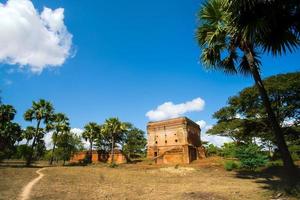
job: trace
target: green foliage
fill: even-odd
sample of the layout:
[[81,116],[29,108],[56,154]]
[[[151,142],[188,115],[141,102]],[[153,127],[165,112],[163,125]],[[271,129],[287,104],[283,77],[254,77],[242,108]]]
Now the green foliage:
[[289,145],[289,150],[291,153],[291,155],[294,161],[296,161],[300,160],[300,148],[299,141],[297,141]]
[[[260,52],[271,52],[276,55],[287,52],[286,50],[293,51],[300,45],[299,34],[300,33],[299,22],[300,7],[298,1],[267,1],[249,1],[239,0],[235,1],[221,0],[207,0],[202,6],[199,12],[199,24],[196,35],[200,47],[202,51],[201,56],[201,60],[205,67],[213,70],[217,69],[229,74],[235,74],[240,73],[244,75],[252,75],[259,92],[260,99],[265,103],[262,104],[265,109],[261,116],[259,112],[253,112],[260,126],[267,119],[271,123],[266,126],[269,131],[272,126],[273,133],[276,137],[278,148],[284,161],[286,170],[291,170],[291,174],[296,174],[290,154],[285,144],[286,142],[275,113],[272,107],[260,75],[261,65],[258,49],[263,50]],[[250,120],[250,133],[256,133],[254,128],[259,126],[255,126]],[[234,116],[227,121],[228,121],[238,117]],[[250,101],[249,105],[256,103]],[[263,133],[264,129],[259,132]],[[244,117],[248,115],[240,115]],[[281,116],[277,115],[278,119]]]
[[259,167],[264,166],[267,162],[268,161],[267,157],[260,147],[258,145],[254,144],[250,143],[252,144],[242,145],[238,147],[240,148],[237,148],[236,155],[236,157],[240,160],[241,164],[241,168],[243,168],[253,170]]
[[[50,121],[47,125],[47,127],[46,127],[48,131],[51,130],[53,131],[52,138],[53,147],[52,148],[52,153],[49,164],[51,165],[53,162],[54,157],[54,153],[58,139],[58,138],[60,135],[70,131],[70,126],[68,117],[64,114],[62,113],[58,113],[53,115]],[[64,151],[63,153],[65,153]]]
[[22,139],[21,134],[21,128],[18,123],[13,122],[16,112],[16,110],[10,105],[6,105],[0,104],[0,161],[11,156],[14,150],[14,144]]
[[24,119],[31,122],[36,119],[37,124],[35,130],[35,131],[32,137],[33,141],[31,145],[32,152],[31,153],[26,161],[26,165],[30,165],[35,155],[35,159],[40,156],[42,156],[43,152],[45,151],[44,144],[42,146],[42,141],[46,132],[46,128],[41,128],[42,124],[43,124],[47,127],[53,118],[54,114],[54,109],[51,103],[43,99],[41,99],[37,102],[33,101],[31,108],[28,109],[24,114]]
[[83,147],[80,137],[75,134],[71,132],[65,132],[57,136],[57,148],[55,151],[55,156],[59,159],[64,161],[64,165],[65,163],[65,161],[69,160],[72,154],[82,149]]
[[218,147],[212,144],[207,145],[205,147],[207,156],[213,156],[220,155],[221,153],[221,149]]
[[89,123],[85,125],[84,130],[83,134],[82,132],[82,137],[87,141],[89,141],[90,145],[90,151],[92,151],[93,145],[93,144],[97,138],[102,137],[100,136],[101,132],[101,126],[94,122],[89,122]]
[[116,143],[120,143],[124,140],[124,136],[128,130],[130,128],[131,124],[122,122],[117,118],[108,118],[110,119],[106,119],[101,129],[101,133],[103,134],[105,138],[109,138],[109,143],[110,141],[111,149],[110,147],[112,157],[111,162],[113,165],[114,161],[114,149],[116,145]]
[[[271,147],[277,144],[274,135],[271,131],[270,127],[262,100],[256,87],[252,86],[244,89],[235,96],[229,98],[227,106],[222,108],[212,116],[218,120],[216,125],[208,131],[208,134],[224,136],[230,137],[239,142],[250,143],[255,138],[259,138],[266,147]],[[265,87],[269,95],[272,107],[276,114],[277,118],[280,122],[282,124],[293,119],[291,123],[282,127],[287,143],[292,145],[295,141],[299,141],[300,129],[298,128],[300,120],[300,72],[291,73],[272,76],[264,80]]]
[[238,169],[239,167],[239,166],[236,162],[231,160],[227,160],[226,162],[225,160],[224,166],[225,170],[230,171],[235,170],[233,169]]
[[17,148],[15,158],[20,159],[22,159],[27,160],[29,155],[33,154],[32,153],[32,148],[31,150],[30,146],[23,144],[25,145],[21,145],[17,146]]
[[123,152],[127,155],[129,159],[132,158],[137,157],[141,157],[141,155],[143,155],[147,141],[146,140],[144,131],[141,130],[136,128],[132,128],[125,133],[123,149]]
[[237,147],[236,143],[232,142],[228,143],[224,143],[224,144],[221,148],[221,155],[225,157],[226,158],[235,158],[236,156]]

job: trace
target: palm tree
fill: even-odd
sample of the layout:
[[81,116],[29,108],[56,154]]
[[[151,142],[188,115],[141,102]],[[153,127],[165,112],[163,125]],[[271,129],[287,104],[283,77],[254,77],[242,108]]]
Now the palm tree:
[[1,105],[0,103],[0,122],[4,122],[11,121],[13,120],[16,114],[16,111],[13,106],[9,105]]
[[82,133],[82,137],[87,141],[89,141],[90,145],[90,163],[92,160],[91,161],[92,157],[92,154],[93,144],[98,136],[101,132],[101,126],[94,122],[89,122],[91,123],[86,124],[84,128],[84,132]]
[[32,161],[33,153],[34,148],[36,144],[37,137],[40,137],[41,123],[48,124],[49,120],[50,120],[54,113],[54,109],[51,103],[43,99],[42,99],[37,102],[33,101],[32,106],[31,108],[26,111],[24,115],[24,119],[27,121],[31,121],[31,122],[36,119],[37,123],[34,135],[33,136],[33,141],[31,147],[31,151],[26,162],[26,165],[30,165]]
[[35,129],[33,126],[30,126],[26,127],[26,129],[22,131],[22,138],[25,139],[26,139],[26,145],[28,145],[30,140],[33,138],[33,134],[34,135],[36,130]]
[[[262,28],[264,26],[258,22],[255,24],[248,24],[248,26],[241,27],[239,23],[244,22],[242,18],[239,14],[240,10],[233,6],[238,1],[220,0],[208,0],[202,7],[199,12],[200,24],[197,30],[196,36],[199,44],[202,49],[201,59],[207,69],[218,69],[223,71],[226,73],[235,74],[239,72],[245,75],[252,75],[261,97],[263,101],[266,112],[273,131],[276,138],[277,144],[287,172],[293,177],[297,172],[284,138],[281,128],[272,109],[268,95],[266,91],[260,75],[260,69],[261,65],[258,54],[257,49],[262,48],[269,49],[266,44],[267,41],[259,33],[254,27]],[[283,44],[277,45],[279,49],[283,47],[294,46],[295,40],[289,36],[281,40]],[[256,16],[252,13],[251,17]],[[245,2],[248,0],[240,0]]]
[[106,120],[102,127],[101,132],[105,135],[109,135],[109,136],[111,140],[111,163],[114,164],[114,149],[116,142],[120,141],[124,132],[127,131],[128,127],[128,123],[124,123],[122,122],[117,118],[108,118],[110,119],[106,119]]
[[68,117],[65,114],[61,113],[56,113],[52,118],[47,128],[49,130],[53,130],[52,140],[53,142],[52,152],[49,164],[52,165],[54,156],[54,153],[57,141],[57,138],[59,134],[64,134],[62,133],[69,132],[70,130],[70,126]]

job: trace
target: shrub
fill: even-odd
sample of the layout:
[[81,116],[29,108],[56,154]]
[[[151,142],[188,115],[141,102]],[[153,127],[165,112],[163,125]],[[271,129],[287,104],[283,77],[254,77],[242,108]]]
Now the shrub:
[[236,153],[237,147],[236,143],[232,142],[228,143],[224,143],[224,144],[221,149],[221,153],[222,151],[221,155],[227,158],[232,158],[236,157]]
[[239,167],[239,166],[235,161],[229,160],[225,162],[224,165],[225,170],[230,171],[232,171],[234,169],[238,169]]
[[206,152],[207,156],[212,156],[221,154],[220,153],[220,148],[219,148],[216,146],[212,144],[208,144],[210,145],[206,146]]
[[259,167],[264,166],[267,162],[268,161],[267,157],[259,146],[255,144],[246,144],[248,145],[243,145],[238,148],[237,147],[236,156],[240,161],[241,163],[241,168],[243,168],[253,170]]
[[293,160],[295,161],[300,160],[300,146],[298,141],[298,143],[296,142],[295,144],[291,144],[289,147],[289,150],[291,154]]

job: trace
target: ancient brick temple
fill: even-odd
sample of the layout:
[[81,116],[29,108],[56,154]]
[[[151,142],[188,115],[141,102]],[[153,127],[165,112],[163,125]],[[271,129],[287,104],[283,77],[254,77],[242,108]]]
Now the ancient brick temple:
[[152,159],[159,164],[163,163],[167,164],[170,163],[174,164],[179,163],[189,163],[195,160],[205,157],[205,148],[201,145],[200,134],[201,129],[198,124],[189,119],[185,117],[181,117],[172,119],[154,122],[149,122],[147,126],[148,139],[147,150],[147,158]]

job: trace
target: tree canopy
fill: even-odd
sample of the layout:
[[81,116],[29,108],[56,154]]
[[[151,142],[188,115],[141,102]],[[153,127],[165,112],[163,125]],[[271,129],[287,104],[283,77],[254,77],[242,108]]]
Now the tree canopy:
[[[238,142],[248,142],[253,140],[253,138],[259,138],[267,144],[276,145],[274,136],[270,130],[270,125],[265,112],[262,100],[255,86],[252,86],[244,89],[236,95],[229,98],[228,101],[228,105],[222,108],[218,111],[214,113],[213,117],[218,120],[216,125],[207,132],[210,134],[215,134],[229,137]],[[294,73],[282,74],[266,78],[264,81],[265,86],[270,98],[272,107],[274,110],[288,142],[299,140],[300,134],[299,124],[300,120],[300,72]]]
[[0,161],[5,158],[9,157],[9,156],[12,152],[13,151],[15,142],[21,140],[21,135],[22,133],[21,128],[18,123],[13,122],[16,112],[16,111],[13,106],[9,105],[5,105],[0,103]]

